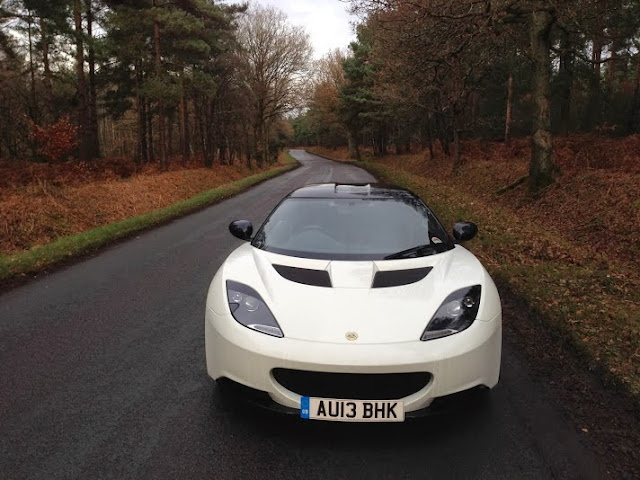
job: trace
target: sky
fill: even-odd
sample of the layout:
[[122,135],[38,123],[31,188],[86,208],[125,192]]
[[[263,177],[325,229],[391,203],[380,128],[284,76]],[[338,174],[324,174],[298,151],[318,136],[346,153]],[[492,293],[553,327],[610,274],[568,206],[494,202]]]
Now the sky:
[[309,35],[313,46],[315,58],[319,58],[335,48],[346,49],[351,41],[356,40],[351,23],[357,18],[350,15],[347,11],[348,4],[337,0],[251,0],[251,3],[274,6],[283,11],[287,16],[290,24],[303,26]]

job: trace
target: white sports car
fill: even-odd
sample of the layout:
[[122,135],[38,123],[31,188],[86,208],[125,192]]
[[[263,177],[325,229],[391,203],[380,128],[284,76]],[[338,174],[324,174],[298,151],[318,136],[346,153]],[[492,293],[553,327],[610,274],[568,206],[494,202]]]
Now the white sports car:
[[318,184],[297,189],[280,202],[254,236],[249,221],[234,221],[229,228],[235,236],[248,241],[231,253],[215,275],[208,292],[205,325],[207,373],[218,382],[237,387],[255,400],[285,412],[295,412],[303,418],[337,421],[399,421],[428,412],[434,400],[478,388],[492,388],[498,383],[501,360],[501,304],[495,284],[476,257],[458,243],[472,239],[478,231],[473,223],[456,223],[452,240],[423,201],[407,190],[379,185]]

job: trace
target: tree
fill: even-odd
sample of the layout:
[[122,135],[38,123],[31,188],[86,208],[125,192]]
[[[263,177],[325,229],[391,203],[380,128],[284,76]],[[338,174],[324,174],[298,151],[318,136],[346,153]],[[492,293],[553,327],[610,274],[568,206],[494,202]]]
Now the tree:
[[554,182],[553,173],[554,169],[551,124],[550,86],[551,72],[550,54],[551,48],[551,29],[556,20],[556,13],[553,7],[542,4],[538,8],[532,9],[530,14],[531,56],[534,64],[532,96],[535,105],[534,116],[534,126],[532,138],[532,150],[530,166],[530,189],[534,194]]
[[25,10],[32,13],[39,28],[40,40],[40,46],[42,58],[43,75],[46,103],[46,119],[52,121],[58,118],[59,113],[55,105],[55,97],[53,89],[53,75],[51,69],[51,57],[50,52],[55,35],[60,34],[66,34],[70,33],[70,28],[68,22],[71,15],[70,8],[70,2],[67,0],[23,0]]
[[97,8],[92,0],[85,0],[85,16],[87,27],[87,35],[88,51],[87,55],[89,88],[88,93],[88,124],[87,141],[89,145],[89,154],[90,158],[96,158],[100,157],[99,133],[98,128],[97,93],[96,68],[96,52],[95,43],[96,39],[94,38],[93,31]]
[[91,159],[92,148],[91,143],[89,109],[87,98],[87,94],[84,65],[84,34],[82,26],[82,0],[73,0],[73,12],[76,55],[75,53],[78,106],[78,130],[79,134],[78,153],[80,161],[87,161]]
[[350,49],[352,54],[344,59],[343,65],[345,80],[339,91],[340,100],[338,110],[341,120],[347,129],[348,139],[348,157],[357,160],[361,160],[360,149],[360,135],[367,122],[366,115],[375,111],[375,100],[373,91],[375,70],[371,60],[371,31],[364,26],[360,26],[357,31],[357,41],[350,43]]
[[448,147],[449,140],[447,131],[451,131],[456,147],[455,169],[460,163],[459,146],[460,119],[470,94],[487,72],[492,59],[497,53],[496,47],[500,45],[495,39],[510,33],[506,25],[515,22],[528,24],[530,35],[528,47],[534,67],[532,81],[535,108],[531,163],[531,191],[538,191],[553,182],[553,169],[549,94],[550,90],[550,53],[552,45],[552,28],[557,18],[555,2],[548,0],[454,0],[427,0],[419,2],[404,0],[352,0],[353,11],[364,12],[381,26],[388,25],[392,28],[384,28],[386,45],[391,45],[395,70],[404,72],[413,79],[426,79],[427,98],[439,119],[446,120],[445,128],[438,128],[445,152]]
[[[314,130],[315,140],[318,144],[328,143],[334,147],[341,143],[346,136],[347,130],[342,122],[339,114],[340,102],[340,91],[346,83],[345,73],[342,67],[346,56],[339,50],[334,50],[314,63],[314,71],[312,80],[310,84],[309,98],[307,118],[309,123],[307,127]],[[303,125],[298,123],[299,128]]]
[[153,54],[150,44],[153,28],[152,18],[149,14],[149,5],[141,2],[133,3],[115,1],[109,3],[109,11],[106,17],[106,35],[105,44],[106,56],[111,60],[102,67],[102,75],[105,79],[106,89],[104,97],[107,110],[112,117],[119,118],[134,107],[137,118],[137,147],[133,158],[137,162],[147,162],[153,160],[153,136],[150,128],[152,112],[151,103],[145,92],[145,87],[151,77]]
[[288,25],[285,14],[272,7],[258,7],[252,7],[241,20],[238,35],[243,49],[247,80],[251,94],[253,113],[253,127],[255,142],[255,155],[259,165],[274,158],[269,142],[271,129],[277,119],[301,105],[304,79],[308,71],[311,52],[309,38],[302,28]]
[[[218,142],[214,137],[219,125],[214,125],[216,101],[227,89],[219,88],[219,84],[239,81],[232,59],[237,48],[234,36],[234,16],[243,11],[244,6],[232,5],[218,6],[204,0],[187,0],[169,3],[141,0],[136,3],[112,0],[107,41],[109,50],[115,61],[111,63],[109,78],[117,87],[110,90],[106,100],[113,115],[121,115],[129,109],[134,98],[137,112],[138,157],[145,160],[153,158],[155,137],[162,168],[168,168],[170,155],[174,150],[173,133],[176,122],[179,130],[179,147],[184,165],[189,161],[193,146],[203,154],[206,165],[211,167]],[[227,124],[228,118],[220,116],[220,124]],[[151,120],[154,113],[157,119],[157,129]],[[190,119],[192,109],[195,122]],[[154,138],[152,129],[158,132]]]

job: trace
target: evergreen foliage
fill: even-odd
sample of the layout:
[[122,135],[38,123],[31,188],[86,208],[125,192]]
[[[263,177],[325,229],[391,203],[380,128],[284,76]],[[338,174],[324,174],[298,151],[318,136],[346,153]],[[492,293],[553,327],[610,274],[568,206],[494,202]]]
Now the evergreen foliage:
[[[46,129],[67,114],[77,127],[77,148],[71,154],[84,162],[100,156],[126,155],[138,162],[159,161],[164,170],[178,156],[185,165],[193,155],[202,156],[209,167],[215,162],[231,163],[243,156],[249,166],[254,159],[262,160],[257,147],[266,140],[271,159],[283,142],[282,117],[291,109],[296,107],[300,97],[289,95],[268,113],[267,122],[259,118],[252,99],[262,93],[251,79],[250,57],[238,28],[265,16],[258,8],[248,12],[246,4],[223,3],[211,0],[26,0],[0,0],[0,81],[3,87],[0,93],[0,156],[41,161],[38,145],[30,133],[36,128]],[[277,87],[300,78],[309,51],[307,35],[298,30],[286,31],[286,15],[274,10],[274,14],[265,21],[279,42],[302,38],[303,60],[279,75]],[[253,127],[261,121],[265,125],[259,135]],[[289,52],[284,51],[281,64],[287,66]]]

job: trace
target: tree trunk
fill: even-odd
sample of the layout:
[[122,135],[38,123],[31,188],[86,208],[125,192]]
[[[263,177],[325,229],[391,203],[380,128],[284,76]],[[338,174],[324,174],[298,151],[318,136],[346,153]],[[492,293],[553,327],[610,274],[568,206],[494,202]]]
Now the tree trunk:
[[266,120],[264,120],[263,109],[260,109],[259,123],[257,127],[257,132],[256,155],[257,163],[259,168],[263,168],[264,164],[268,159],[268,150],[267,139],[268,135],[267,130]]
[[183,81],[183,89],[179,107],[180,142],[181,148],[183,166],[187,167],[190,157],[190,147],[188,117],[188,101],[184,86],[184,78]]
[[201,153],[203,158],[204,166],[211,167],[213,162],[210,156],[210,149],[208,145],[207,126],[208,121],[207,108],[208,99],[204,96],[197,99],[198,107],[197,121],[199,133],[199,138]]
[[54,103],[52,81],[52,76],[50,68],[49,53],[49,40],[45,20],[41,18],[40,21],[40,25],[42,48],[44,75],[44,84],[47,101],[47,108],[50,120],[55,120],[54,109]]
[[227,150],[225,142],[225,137],[219,133],[218,134],[218,142],[217,140],[218,147],[217,147],[219,158],[219,163],[222,165],[228,165]]
[[243,135],[242,138],[242,143],[241,147],[244,147],[244,150],[246,162],[246,166],[250,168],[252,167],[251,162],[251,156],[250,133],[250,129],[247,121],[243,116],[242,121],[242,131]]
[[266,121],[264,125],[264,130],[263,134],[264,140],[264,147],[265,157],[268,164],[272,163],[271,147],[270,140],[270,122]]
[[602,27],[598,25],[593,39],[592,64],[592,74],[589,80],[589,90],[586,111],[583,116],[582,127],[585,131],[591,131],[593,127],[599,124],[602,116],[602,107],[603,101],[602,97],[601,84],[602,79],[601,77],[602,67],[601,63],[602,57],[603,42],[602,37]]
[[475,91],[469,93],[469,100],[471,107],[471,125],[475,128],[477,125],[477,121],[479,110],[480,94]]
[[136,84],[136,100],[137,122],[137,135],[138,139],[137,144],[137,152],[134,158],[136,164],[147,161],[146,129],[146,124],[144,108],[144,101],[140,92],[141,85],[142,81],[141,76],[141,60],[136,60],[134,64]]
[[261,169],[265,164],[265,163],[269,161],[268,140],[268,128],[266,122],[262,122],[261,129],[259,134],[260,136],[259,159],[258,164]]
[[258,168],[261,168],[260,151],[259,153],[260,147],[259,145],[260,141],[260,127],[257,123],[253,123],[253,139],[252,152],[256,162]]
[[204,103],[203,109],[204,113],[203,123],[204,133],[204,139],[205,141],[203,146],[204,151],[205,167],[212,167],[214,163],[214,155],[213,128],[211,115],[212,113],[212,102],[208,98]]
[[147,128],[145,105],[144,101],[138,93],[137,99],[138,121],[138,148],[137,163],[148,163],[149,159],[148,153],[147,136]]
[[354,159],[357,161],[361,160],[360,155],[358,140],[358,136],[357,132],[352,129],[349,129],[348,134],[348,159]]
[[510,73],[508,80],[508,89],[506,113],[505,130],[504,140],[505,144],[509,144],[511,137],[512,115],[513,93],[514,76]]
[[186,143],[185,138],[185,125],[184,121],[185,113],[185,104],[184,93],[180,99],[178,111],[179,137],[179,141],[182,160],[182,166],[187,167]]
[[614,38],[612,45],[610,49],[610,57],[609,61],[607,65],[607,85],[609,92],[609,94],[613,93],[616,86],[616,75],[620,61],[618,51],[620,48],[620,41],[615,31],[612,34]]
[[443,120],[443,115],[436,114],[436,120],[437,136],[441,146],[443,152],[446,157],[451,157],[449,127]]
[[396,155],[401,155],[404,153],[404,149],[405,143],[400,137],[400,128],[398,127],[396,128],[395,139],[395,151]]
[[78,139],[79,161],[87,161],[91,159],[90,140],[88,136],[89,126],[89,115],[87,101],[86,87],[84,67],[84,47],[83,40],[81,0],[74,0],[73,11],[75,30],[76,52],[76,66],[77,84],[78,106]]
[[34,61],[32,33],[32,27],[33,21],[31,12],[29,11],[27,20],[28,22],[28,43],[29,59],[30,81],[30,94],[29,105],[30,103],[29,111],[31,119],[35,122],[39,123],[36,95],[35,70]]
[[90,127],[88,132],[89,154],[91,158],[96,158],[100,157],[100,151],[98,125],[97,112],[97,99],[96,86],[95,65],[96,61],[95,56],[95,48],[93,42],[93,12],[91,0],[85,0],[86,8],[87,32],[89,41],[88,50],[89,82],[89,123]]
[[228,158],[228,165],[234,165],[235,153],[228,136],[226,134],[225,136],[225,148],[227,152]]
[[602,63],[601,65],[603,44],[600,31],[595,36],[593,40],[592,60],[592,64],[595,75],[599,79],[601,75]]
[[151,162],[155,162],[155,156],[153,128],[153,121],[152,106],[151,102],[147,100],[145,103],[145,114],[147,126],[147,137],[148,159]]
[[388,153],[388,143],[386,127],[383,126],[381,129],[380,138],[380,151],[381,155],[386,156]]
[[427,113],[426,125],[424,125],[421,134],[422,148],[423,152],[426,147],[429,151],[429,158],[431,161],[434,157],[434,149],[433,140],[432,123],[431,114]]
[[[168,164],[166,152],[166,142],[165,138],[166,132],[164,113],[164,100],[161,93],[158,100],[158,113],[159,151],[161,168],[164,172],[168,170]],[[153,0],[154,16],[154,42],[155,60],[156,76],[159,81],[162,73],[160,42],[160,27],[158,9],[159,11],[158,0]]]
[[449,142],[447,135],[443,135],[442,132],[441,132],[438,138],[439,141],[443,152],[446,157],[450,157],[451,156],[451,152]]
[[174,119],[175,111],[171,111],[167,116],[167,120],[166,124],[167,130],[167,134],[166,138],[167,142],[167,157],[169,160],[174,153],[173,145],[173,141]]
[[453,173],[457,173],[462,165],[461,147],[460,136],[460,132],[457,126],[457,123],[454,119],[453,126],[453,140],[455,152],[454,150]]
[[145,142],[144,133],[145,128],[144,115],[142,104],[142,97],[140,94],[140,61],[136,60],[133,66],[135,74],[136,84],[136,104],[137,124],[138,144],[136,149],[136,153],[133,158],[133,161],[139,165],[144,157],[145,150],[143,146]]
[[560,48],[561,50],[560,57],[559,72],[558,76],[560,93],[560,132],[564,135],[568,135],[570,128],[571,101],[573,78],[574,71],[573,64],[573,56],[572,47],[568,32],[564,31],[562,33]]
[[629,133],[633,132],[636,129],[640,130],[640,54],[636,54],[637,58],[636,59],[636,82],[633,102],[631,110],[629,116],[628,120],[627,127]]
[[550,83],[551,71],[550,52],[552,44],[551,39],[551,28],[554,22],[554,18],[549,10],[542,9],[532,12],[530,22],[531,50],[533,65],[533,82],[532,93],[534,104],[534,110],[531,163],[530,168],[530,191],[535,194],[552,183],[554,170],[550,107]]

